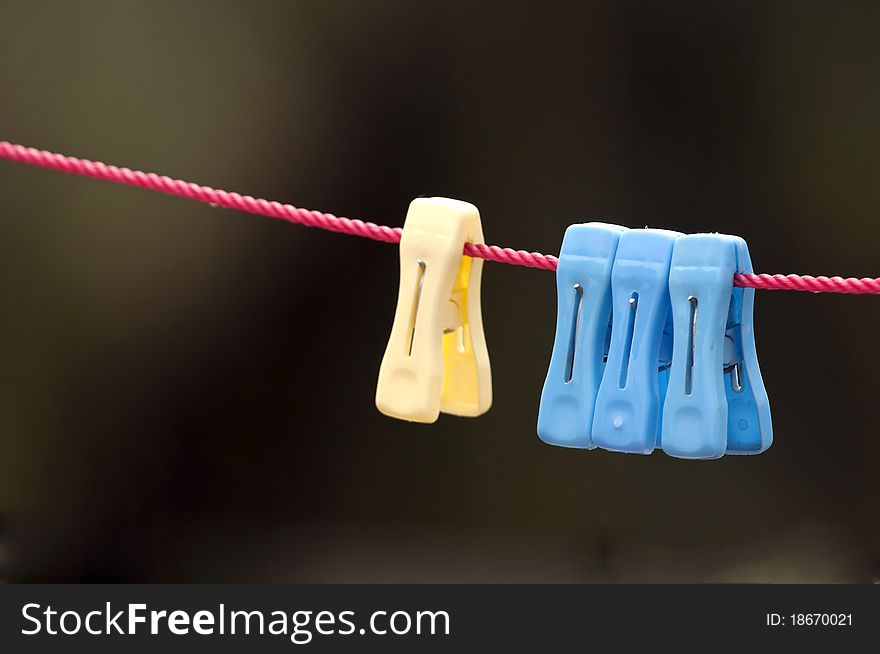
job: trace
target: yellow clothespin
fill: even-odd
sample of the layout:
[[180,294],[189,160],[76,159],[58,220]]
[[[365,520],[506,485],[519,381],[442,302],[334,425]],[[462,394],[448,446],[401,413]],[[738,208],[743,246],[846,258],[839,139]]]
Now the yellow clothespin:
[[490,366],[483,328],[480,303],[480,286],[483,260],[462,255],[465,242],[484,243],[478,209],[469,203],[445,198],[418,198],[410,204],[400,243],[401,275],[397,307],[390,337],[380,369],[375,403],[382,413],[399,419],[428,423],[436,421],[440,412],[473,417],[484,413],[490,408],[492,399]]

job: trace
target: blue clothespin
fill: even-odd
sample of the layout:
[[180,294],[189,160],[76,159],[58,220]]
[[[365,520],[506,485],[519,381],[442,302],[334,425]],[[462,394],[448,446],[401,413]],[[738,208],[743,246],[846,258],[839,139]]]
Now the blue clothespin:
[[675,244],[669,279],[669,287],[674,325],[674,347],[668,387],[663,414],[661,443],[664,451],[674,456],[695,459],[717,458],[725,454],[755,454],[766,450],[772,444],[772,427],[768,400],[758,365],[753,329],[754,289],[733,288],[734,272],[751,273],[752,267],[746,243],[739,237],[716,234],[698,234],[681,237]]
[[658,445],[661,410],[667,375],[661,360],[671,338],[670,308],[668,278],[674,243],[682,234],[673,231],[647,229],[626,231],[620,238],[612,272],[612,333],[605,371],[597,396],[591,436],[593,445],[615,451],[649,454]]
[[[754,305],[755,289],[733,288],[732,297],[726,333],[726,343],[731,342],[733,356],[726,358],[725,367],[732,373],[724,379],[728,404],[728,454],[758,454],[769,448],[773,443],[772,423],[769,400],[762,378],[758,361],[754,336]],[[737,273],[748,274],[754,273],[747,244],[742,238],[736,237],[737,255]]]
[[592,448],[590,434],[596,397],[603,374],[611,314],[611,273],[619,238],[626,228],[601,223],[573,224],[565,231],[556,274],[558,299],[556,334],[549,368],[542,392],[538,421],[538,433],[541,439],[549,444],[577,448]]

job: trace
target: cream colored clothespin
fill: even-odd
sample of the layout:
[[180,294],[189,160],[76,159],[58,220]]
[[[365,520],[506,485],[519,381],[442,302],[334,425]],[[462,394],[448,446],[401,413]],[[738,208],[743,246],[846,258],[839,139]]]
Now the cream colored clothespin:
[[390,337],[380,369],[376,395],[377,408],[384,414],[404,420],[428,423],[436,421],[440,412],[471,417],[483,414],[490,408],[492,399],[490,366],[482,322],[480,299],[482,260],[462,255],[465,242],[484,243],[479,213],[475,206],[465,202],[444,198],[418,198],[411,203],[404,225],[400,245],[401,275],[397,307]]

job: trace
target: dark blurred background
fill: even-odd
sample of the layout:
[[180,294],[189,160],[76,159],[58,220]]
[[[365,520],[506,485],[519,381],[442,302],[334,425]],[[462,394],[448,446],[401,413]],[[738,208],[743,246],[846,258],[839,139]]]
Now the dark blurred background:
[[[876,581],[880,574],[878,385],[880,298],[760,291],[756,314],[759,354],[773,410],[776,443],[765,455],[704,462],[559,449],[539,442],[534,424],[555,326],[553,274],[487,263],[483,283],[484,318],[494,374],[495,407],[479,420],[443,416],[435,425],[412,425],[383,417],[373,406],[375,382],[396,302],[397,248],[0,160],[0,508],[4,575],[20,581]],[[758,271],[880,276],[880,38],[880,5],[873,2],[618,2],[212,1],[0,1],[0,138],[387,224],[400,225],[413,196],[436,193],[476,203],[489,243],[556,253],[566,225],[594,218],[625,225],[740,234],[747,239]]]

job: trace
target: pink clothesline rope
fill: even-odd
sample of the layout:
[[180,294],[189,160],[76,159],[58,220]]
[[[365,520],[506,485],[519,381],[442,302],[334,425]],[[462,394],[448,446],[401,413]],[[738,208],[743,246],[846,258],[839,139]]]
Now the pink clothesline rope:
[[[137,187],[195,200],[215,206],[224,207],[322,229],[359,236],[390,243],[399,243],[402,229],[300,208],[290,205],[217,189],[160,175],[129,169],[0,141],[0,158],[83,176]],[[848,278],[801,275],[735,274],[734,285],[739,287],[772,290],[791,290],[856,294],[880,294],[880,278]],[[547,270],[556,270],[558,260],[556,256],[484,244],[465,244],[464,254],[491,261]]]

